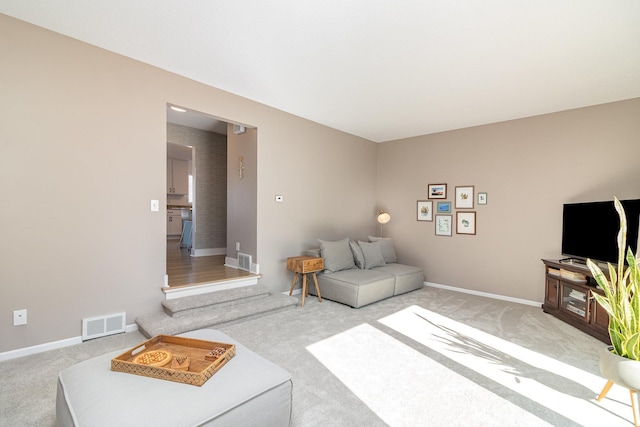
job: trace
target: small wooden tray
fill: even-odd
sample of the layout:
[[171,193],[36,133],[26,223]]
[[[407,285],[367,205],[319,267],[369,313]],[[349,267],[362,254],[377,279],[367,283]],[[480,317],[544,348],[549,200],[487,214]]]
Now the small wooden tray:
[[[236,349],[234,344],[229,344],[190,338],[162,335],[158,335],[116,357],[111,360],[111,370],[166,380],[201,386],[228,362],[235,355]],[[172,353],[172,358],[165,366],[153,366],[136,363],[132,361],[142,353],[156,350],[164,350]],[[172,369],[172,359],[186,357],[189,359],[188,369]],[[204,357],[216,347],[225,349],[225,352],[214,360],[208,360]]]

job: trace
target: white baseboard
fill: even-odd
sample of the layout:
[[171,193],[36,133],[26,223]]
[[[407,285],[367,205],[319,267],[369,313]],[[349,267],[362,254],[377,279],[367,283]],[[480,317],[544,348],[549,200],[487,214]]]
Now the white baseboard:
[[[61,340],[18,349],[0,353],[0,361],[3,361],[39,353],[60,348],[62,348],[82,343],[82,336],[78,336]],[[138,325],[134,323],[134,324],[126,326],[125,332],[132,332],[138,330]]]
[[542,302],[533,301],[516,298],[495,294],[461,288],[430,282],[424,282],[424,285],[428,287],[432,287],[463,293],[475,295],[489,298],[507,301],[537,307],[541,307]]
[[[501,300],[518,303],[531,306],[539,307],[543,304],[539,302],[521,299],[494,294],[471,290],[439,284],[431,282],[424,282],[424,286],[438,288],[457,292],[470,294]],[[297,288],[293,290],[292,295],[301,295],[301,288]],[[289,295],[289,291],[282,291],[283,294]]]
[[208,248],[198,249],[192,248],[191,251],[191,256],[195,257],[206,256],[222,255],[226,255],[226,247],[224,248]]

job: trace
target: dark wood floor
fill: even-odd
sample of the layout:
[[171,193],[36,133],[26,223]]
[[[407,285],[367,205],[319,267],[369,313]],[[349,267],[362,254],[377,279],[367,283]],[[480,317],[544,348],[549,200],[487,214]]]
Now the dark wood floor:
[[179,240],[175,239],[167,239],[167,270],[169,287],[187,286],[191,285],[221,281],[251,275],[249,272],[224,266],[225,256],[221,255],[197,257],[191,257],[187,248],[179,248]]

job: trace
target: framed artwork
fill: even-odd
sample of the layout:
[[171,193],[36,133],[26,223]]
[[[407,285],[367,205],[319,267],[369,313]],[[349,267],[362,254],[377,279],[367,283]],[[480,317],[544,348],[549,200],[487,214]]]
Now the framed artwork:
[[478,193],[478,205],[486,205],[487,203],[487,193],[485,192],[481,192],[483,193]]
[[472,209],[474,206],[474,186],[455,186],[455,209]]
[[463,234],[476,235],[476,212],[456,212],[456,234]]
[[435,215],[435,234],[439,236],[452,236],[452,215]]
[[417,221],[433,221],[433,201],[417,200]]
[[446,199],[447,197],[447,184],[429,184],[428,187],[428,198],[431,199]]
[[451,202],[437,202],[437,213],[440,214],[451,213]]

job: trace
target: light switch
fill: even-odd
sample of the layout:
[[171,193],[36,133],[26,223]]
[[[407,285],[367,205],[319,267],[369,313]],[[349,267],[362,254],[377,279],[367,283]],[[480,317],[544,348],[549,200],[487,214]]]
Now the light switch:
[[159,210],[159,200],[151,200],[151,211],[154,212],[158,212]]
[[282,202],[283,202],[283,196],[281,195],[276,195],[275,197],[275,201],[279,203]]

